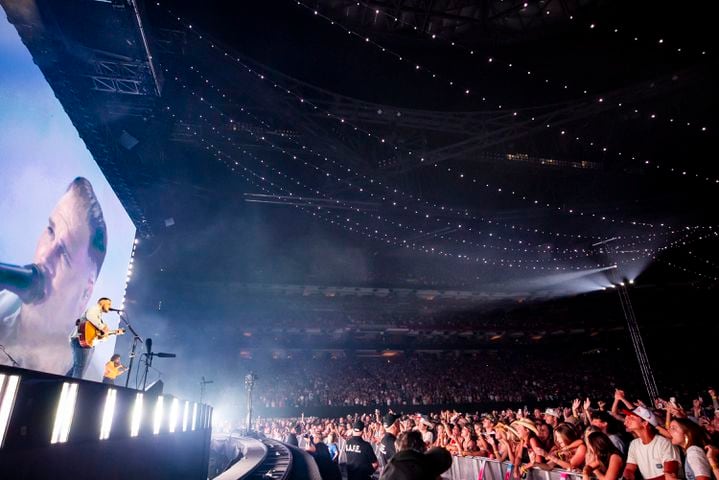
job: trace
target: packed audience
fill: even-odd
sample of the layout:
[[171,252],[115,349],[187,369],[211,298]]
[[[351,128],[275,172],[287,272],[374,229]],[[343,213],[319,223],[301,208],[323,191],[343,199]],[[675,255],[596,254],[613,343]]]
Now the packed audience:
[[[621,389],[615,389],[613,397],[605,401],[586,398],[544,409],[505,410],[471,414],[448,410],[425,415],[388,412],[382,417],[379,408],[375,413],[331,419],[325,418],[257,419],[254,429],[260,434],[304,448],[325,464],[319,469],[325,479],[337,479],[337,464],[346,464],[349,479],[370,478],[366,475],[379,470],[383,480],[403,478],[436,478],[451,465],[443,455],[483,457],[508,463],[508,478],[520,479],[531,469],[557,469],[600,480],[666,479],[709,480],[719,478],[719,401],[715,389],[708,389],[705,394],[688,401],[685,407],[674,398],[657,400],[653,405],[640,401],[631,401]],[[363,449],[365,444],[372,446],[372,452]],[[355,464],[362,465],[360,474],[355,468]]]
[[[262,372],[256,388],[256,403],[265,408],[335,406],[440,405],[497,402],[549,402],[599,394],[607,385],[612,386],[619,380],[607,373],[615,369],[602,368],[603,358],[591,359],[569,370],[565,369],[561,361],[520,354],[478,354],[464,357],[421,355],[388,359],[382,358],[298,359],[281,360],[261,366],[257,371]],[[536,372],[552,372],[552,375],[536,375]],[[588,388],[591,383],[597,387]]]

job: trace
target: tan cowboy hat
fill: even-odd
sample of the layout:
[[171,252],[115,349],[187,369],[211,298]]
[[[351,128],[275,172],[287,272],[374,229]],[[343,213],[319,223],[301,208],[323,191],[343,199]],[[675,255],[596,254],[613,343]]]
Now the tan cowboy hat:
[[539,433],[537,428],[535,424],[531,421],[523,418],[515,421],[510,425],[514,426],[516,429],[516,426],[521,426],[531,431],[536,435],[540,434]]
[[517,438],[519,438],[518,431],[517,433],[516,429],[509,425],[507,425],[501,422],[500,422],[495,425],[495,430],[503,430],[510,433],[516,437]]

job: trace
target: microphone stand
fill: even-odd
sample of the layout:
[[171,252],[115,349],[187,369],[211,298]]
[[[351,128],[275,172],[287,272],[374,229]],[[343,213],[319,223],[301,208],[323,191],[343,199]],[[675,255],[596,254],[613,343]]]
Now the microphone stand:
[[177,356],[171,353],[157,352],[158,353],[153,352],[149,352],[145,354],[145,370],[143,378],[143,385],[142,390],[145,391],[146,389],[146,383],[148,375],[149,370],[152,366],[153,359],[154,357],[167,358],[174,358]]
[[0,344],[0,349],[8,358],[12,363],[13,366],[16,367],[20,367],[20,365],[6,350],[4,346],[5,345]]
[[153,353],[148,353],[146,354],[145,363],[145,370],[143,380],[142,392],[146,390],[146,383],[149,370],[151,368],[153,357],[156,355]]
[[[127,326],[128,330],[132,333],[133,337],[133,341],[130,354],[130,360],[128,366],[125,387],[129,387],[129,383],[133,366],[134,360],[136,353],[136,347],[138,342],[143,342],[142,338],[136,332],[126,317],[126,313],[124,312],[119,312],[120,320]],[[135,385],[136,390],[138,385]]]

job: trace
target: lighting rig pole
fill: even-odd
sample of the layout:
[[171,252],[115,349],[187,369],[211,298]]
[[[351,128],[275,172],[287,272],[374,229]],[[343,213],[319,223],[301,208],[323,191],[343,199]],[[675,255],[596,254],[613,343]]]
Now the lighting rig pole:
[[246,428],[248,435],[251,431],[252,409],[252,394],[255,383],[258,378],[254,373],[250,372],[249,374],[245,376],[245,385],[247,392],[247,407]]
[[[639,365],[643,380],[652,404],[652,406],[659,397],[658,389],[641,334],[629,295],[629,290],[628,285],[632,282],[625,280],[616,283],[615,287],[619,296],[621,305],[624,315],[637,360]],[[613,278],[615,274],[611,274]]]
[[[648,357],[630,298],[628,285],[634,283],[626,279],[622,280],[618,280],[618,276],[616,265],[614,269],[609,270],[608,279],[619,295],[620,303],[625,319],[644,384],[652,404],[652,406],[659,397],[657,385]],[[600,261],[605,262],[608,260],[609,247],[607,246],[618,239],[617,236],[591,244],[590,250],[594,252],[594,256]]]
[[200,403],[202,403],[206,389],[206,385],[214,383],[214,381],[212,380],[206,380],[204,376],[203,377],[202,375],[200,384],[201,386],[200,399]]

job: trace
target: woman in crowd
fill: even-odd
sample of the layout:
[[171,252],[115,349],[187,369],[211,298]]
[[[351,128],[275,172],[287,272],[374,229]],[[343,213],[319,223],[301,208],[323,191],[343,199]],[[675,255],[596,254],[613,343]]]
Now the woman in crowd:
[[617,480],[621,477],[624,466],[623,458],[620,452],[607,435],[601,432],[593,432],[588,434],[586,438],[587,446],[586,464],[582,470],[583,480],[588,480],[592,475],[599,480]]
[[511,426],[515,428],[519,437],[519,441],[515,449],[514,460],[515,458],[515,465],[521,464],[521,468],[515,468],[514,472],[515,478],[519,478],[530,468],[536,464],[543,463],[543,453],[538,438],[538,430],[531,420],[522,418],[514,422]]
[[566,470],[578,470],[584,465],[586,452],[586,446],[573,426],[568,423],[561,423],[554,432],[555,449],[546,456],[551,467],[557,466]]
[[540,445],[545,451],[549,451],[554,447],[553,427],[545,422],[540,422],[537,427],[539,432],[538,437]]
[[481,454],[480,450],[477,444],[477,442],[469,426],[466,425],[462,427],[458,445],[459,445],[459,449],[460,455],[477,456]]
[[441,423],[437,425],[436,438],[432,446],[438,447],[445,448],[450,444],[450,439],[448,433],[447,434],[448,429],[446,423]]
[[706,435],[699,425],[685,418],[674,418],[670,423],[668,430],[671,437],[672,444],[679,446],[683,451],[685,455],[684,468],[687,480],[711,480],[712,472],[712,468],[703,449],[706,443]]
[[514,463],[513,458],[513,453],[508,434],[511,433],[516,439],[516,433],[513,428],[499,422],[495,427],[495,435],[489,435],[487,441],[490,447],[492,458],[501,462],[509,461],[509,463]]

